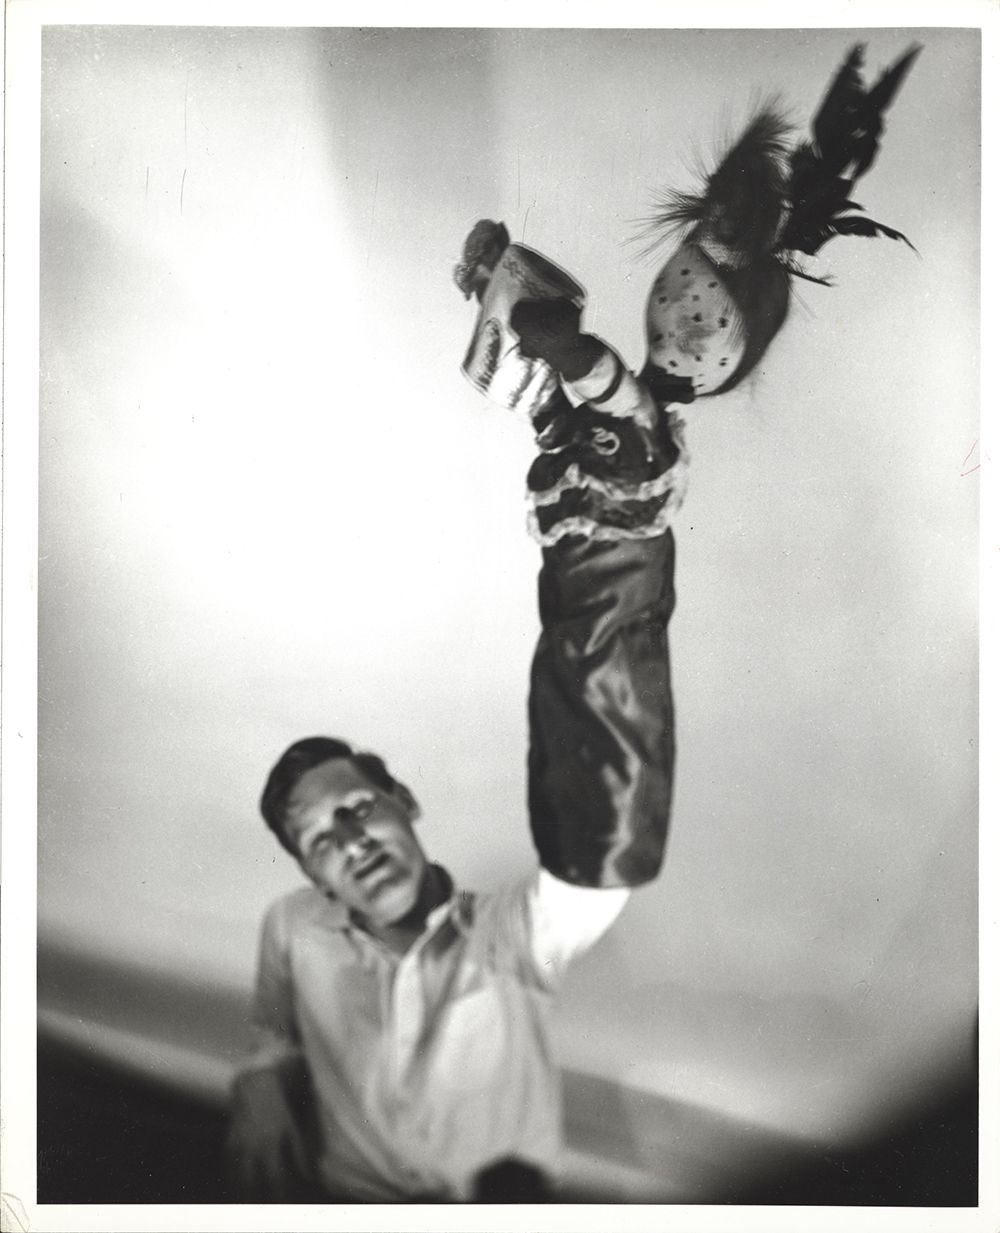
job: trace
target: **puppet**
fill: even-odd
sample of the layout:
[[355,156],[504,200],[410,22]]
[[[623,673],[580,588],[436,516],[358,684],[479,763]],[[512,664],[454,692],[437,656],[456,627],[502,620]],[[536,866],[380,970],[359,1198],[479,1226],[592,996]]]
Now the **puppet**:
[[647,358],[636,376],[608,343],[580,329],[585,296],[579,284],[545,257],[511,241],[503,224],[483,219],[469,233],[454,279],[467,298],[476,295],[482,308],[462,370],[490,398],[529,414],[540,451],[528,474],[531,527],[544,552],[538,593],[542,630],[532,667],[530,696],[529,805],[533,838],[543,866],[564,881],[591,886],[635,886],[655,878],[662,863],[670,814],[675,748],[667,637],[674,602],[672,517],[683,498],[688,464],[680,413],[690,402],[731,391],[757,367],[787,317],[792,278],[830,283],[807,273],[801,263],[838,234],[908,240],[899,231],[868,219],[851,194],[878,154],[884,115],[921,48],[910,48],[867,89],[862,78],[864,46],[851,48],[815,114],[809,135],[792,146],[790,126],[774,102],[763,106],[696,192],[666,192],[645,232],[648,251],[678,233],[679,244],[653,280],[646,307]]

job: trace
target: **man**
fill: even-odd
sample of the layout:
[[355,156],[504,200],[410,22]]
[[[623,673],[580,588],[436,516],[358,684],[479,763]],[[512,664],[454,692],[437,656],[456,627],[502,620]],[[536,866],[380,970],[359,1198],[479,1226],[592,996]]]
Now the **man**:
[[[535,419],[542,452],[529,480],[547,497],[554,471],[573,466],[611,478],[618,468],[619,495],[591,492],[589,532],[579,531],[582,505],[565,519],[560,499],[537,507],[544,562],[539,587],[542,634],[531,673],[529,785],[531,824],[541,866],[521,882],[484,896],[455,889],[450,874],[427,858],[416,833],[419,804],[379,759],[326,736],[295,742],[269,775],[260,804],[266,821],[311,883],[274,904],[263,923],[254,1011],[258,1049],[236,1080],[230,1146],[249,1198],[395,1201],[539,1198],[541,1180],[557,1176],[561,1134],[559,1078],[549,1034],[555,994],[569,962],[597,940],[620,913],[632,887],[654,878],[662,860],[670,803],[674,742],[665,628],[673,606],[673,540],[658,515],[672,497],[669,482],[634,501],[635,488],[654,476],[679,478],[681,450],[674,431],[634,378],[616,382],[642,403],[639,420],[622,403],[607,411],[572,409],[558,390]],[[562,345],[602,359],[614,353],[578,330],[579,312],[555,300],[534,321],[530,304],[518,315],[523,353],[538,356],[570,386],[574,371],[546,342],[555,319]],[[690,399],[690,383],[680,382],[673,392]],[[479,269],[476,290],[481,299],[488,281]],[[503,258],[501,241],[487,273]]]
[[[312,738],[292,746],[274,768],[264,795],[266,815],[313,885],[274,904],[264,924],[255,1007],[259,1051],[235,1084],[234,1143],[250,1186],[270,1198],[295,1198],[311,1180],[328,1196],[357,1201],[472,1198],[481,1172],[511,1157],[538,1170],[552,1170],[559,1148],[559,1095],[547,1032],[554,991],[569,960],[598,937],[622,909],[628,892],[574,889],[541,870],[518,885],[484,897],[456,891],[446,870],[429,862],[414,831],[418,808],[409,791],[373,760],[330,738]],[[313,1142],[302,1123],[308,1107],[292,1108],[288,1082],[304,1059],[316,1102]]]

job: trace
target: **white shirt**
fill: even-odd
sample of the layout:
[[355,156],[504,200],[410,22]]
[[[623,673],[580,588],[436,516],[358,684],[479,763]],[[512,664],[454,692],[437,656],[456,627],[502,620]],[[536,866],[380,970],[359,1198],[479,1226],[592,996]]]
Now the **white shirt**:
[[263,923],[253,1019],[258,1041],[250,1068],[274,1064],[295,1053],[304,1055],[317,1097],[321,1141],[320,1176],[330,1190],[366,1201],[394,1201],[422,1192],[441,1193],[468,1200],[478,1170],[509,1155],[553,1172],[562,1140],[559,1074],[549,1039],[553,994],[569,960],[595,942],[624,907],[629,890],[581,888],[564,883],[542,870],[525,881],[491,894],[455,893],[429,915],[425,930],[404,956],[397,954],[351,923],[345,908],[307,886],[274,903]]

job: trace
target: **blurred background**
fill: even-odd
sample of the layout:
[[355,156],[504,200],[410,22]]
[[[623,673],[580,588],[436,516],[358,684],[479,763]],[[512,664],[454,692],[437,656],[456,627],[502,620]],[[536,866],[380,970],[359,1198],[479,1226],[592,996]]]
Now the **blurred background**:
[[422,802],[424,845],[467,886],[488,889],[531,865],[525,808],[526,684],[534,637],[537,551],[526,535],[522,479],[532,454],[528,425],[484,402],[458,371],[476,315],[450,282],[464,236],[478,217],[496,218],[587,286],[586,325],[641,365],[645,295],[658,264],[624,244],[664,186],[690,187],[763,95],[776,88],[801,128],[850,44],[863,36],[871,75],[917,40],[926,47],[889,114],[882,156],[855,193],[874,218],[903,230],[917,246],[843,239],[822,250],[811,272],[835,275],[833,289],[798,281],[791,318],[751,382],[688,413],[693,479],[677,524],[679,605],[671,629],[680,759],[667,868],[569,979],[558,1026],[567,1083],[567,1192],[625,1200],[975,1203],[975,1150],[979,128],[979,33],[974,30],[395,30],[49,26],[43,31],[39,643],[39,1200],[51,1202],[221,1198],[211,1162],[228,1075],[243,1046],[258,923],[267,904],[302,878],[256,814],[267,769],[294,738],[328,732],[380,752]]

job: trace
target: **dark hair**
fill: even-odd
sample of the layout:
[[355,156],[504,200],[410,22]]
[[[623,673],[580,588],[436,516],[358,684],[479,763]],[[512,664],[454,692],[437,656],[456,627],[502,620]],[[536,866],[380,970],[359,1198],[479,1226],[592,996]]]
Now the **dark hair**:
[[297,854],[285,831],[284,825],[289,797],[300,779],[316,766],[333,759],[346,759],[355,765],[377,789],[387,792],[393,792],[398,785],[381,758],[374,754],[356,751],[346,742],[335,738],[316,736],[297,741],[284,752],[269,774],[260,801],[260,809],[266,823],[286,851],[293,855]]

